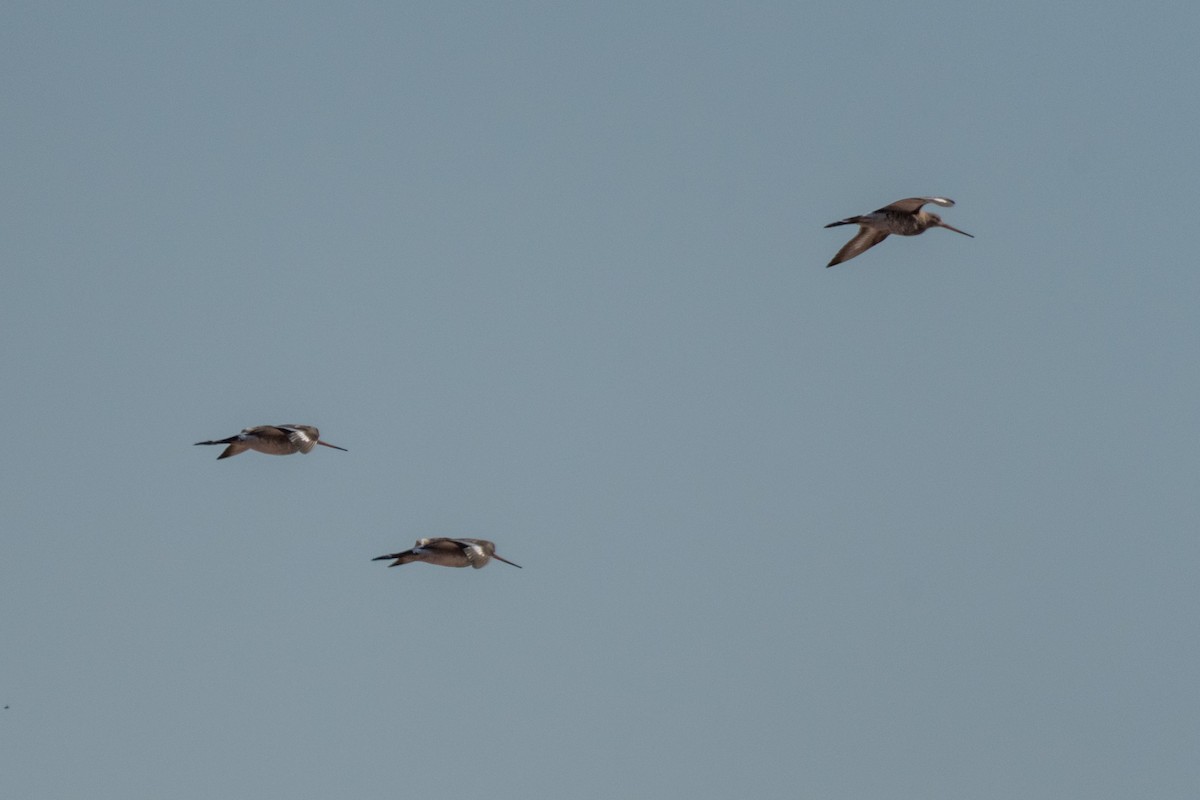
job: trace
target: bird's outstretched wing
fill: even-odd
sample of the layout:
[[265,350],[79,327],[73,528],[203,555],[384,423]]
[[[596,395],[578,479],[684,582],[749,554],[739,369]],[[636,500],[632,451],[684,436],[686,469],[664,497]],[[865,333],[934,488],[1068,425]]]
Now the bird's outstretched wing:
[[859,255],[887,238],[889,234],[885,231],[864,227],[860,228],[859,233],[844,246],[826,266],[831,267],[853,258]]
[[371,560],[388,560],[395,559],[394,563],[387,565],[391,567],[397,566],[419,560],[419,558],[412,549],[405,551],[377,557]]
[[914,213],[920,210],[923,205],[930,203],[945,207],[951,207],[955,205],[954,201],[950,199],[941,197],[914,197],[896,201],[877,211],[895,211],[903,213]]

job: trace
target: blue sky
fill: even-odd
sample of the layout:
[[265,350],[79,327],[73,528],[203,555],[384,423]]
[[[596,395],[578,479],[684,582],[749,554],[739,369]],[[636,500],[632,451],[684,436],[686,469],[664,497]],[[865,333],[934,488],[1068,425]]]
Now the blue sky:
[[[912,4],[381,4],[23,4],[7,9],[0,33],[4,117],[0,382],[9,452],[1,468],[0,793],[7,797],[895,798],[1193,798],[1200,789],[1197,495],[1197,277],[1187,216],[1196,179],[1198,11],[1187,4]],[[944,219],[976,236],[895,237],[834,270],[823,267],[853,231],[821,226],[910,195],[954,197]],[[193,442],[287,421],[312,424],[349,452],[223,460]],[[435,535],[487,537],[523,569],[388,568],[369,559]]]

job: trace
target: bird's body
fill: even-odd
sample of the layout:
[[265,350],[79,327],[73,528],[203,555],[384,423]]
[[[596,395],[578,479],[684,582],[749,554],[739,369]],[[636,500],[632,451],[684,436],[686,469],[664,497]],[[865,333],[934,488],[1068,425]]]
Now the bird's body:
[[478,569],[484,566],[493,558],[519,568],[520,566],[496,554],[494,543],[487,540],[468,538],[435,537],[419,539],[411,550],[377,557],[371,560],[385,560],[394,559],[394,563],[387,565],[392,567],[417,561],[421,561],[440,566],[461,568],[469,566]]
[[345,451],[347,449],[319,440],[319,429],[310,425],[289,424],[274,426],[260,426],[244,429],[241,433],[225,439],[197,442],[196,445],[229,445],[218,457],[218,461],[250,450],[272,455],[288,455],[296,453],[309,453],[318,444],[324,446]]
[[940,197],[914,197],[894,202],[869,214],[847,218],[824,226],[828,228],[851,224],[860,225],[859,233],[839,251],[827,266],[831,267],[855,257],[882,241],[890,235],[916,236],[933,227],[942,227],[972,238],[970,234],[944,223],[937,214],[922,210],[922,206],[928,203],[949,207],[955,205],[954,201]]

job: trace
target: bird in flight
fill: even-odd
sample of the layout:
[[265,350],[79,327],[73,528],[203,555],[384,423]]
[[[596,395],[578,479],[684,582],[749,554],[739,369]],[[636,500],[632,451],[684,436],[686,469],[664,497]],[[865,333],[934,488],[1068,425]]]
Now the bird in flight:
[[297,453],[309,453],[317,444],[331,448],[346,451],[346,449],[326,442],[319,439],[319,429],[308,425],[290,424],[273,426],[266,425],[248,428],[236,435],[225,439],[196,442],[195,445],[228,445],[224,451],[218,456],[218,460],[234,456],[248,450],[252,450],[271,455],[287,455]]
[[521,566],[496,554],[494,543],[487,540],[468,538],[433,537],[419,539],[411,550],[375,557],[374,561],[394,559],[394,563],[387,565],[391,567],[418,561],[441,566],[461,568],[470,566],[476,569],[482,568],[493,558],[518,568]]
[[944,197],[914,197],[897,201],[866,215],[851,217],[823,226],[829,228],[851,224],[860,225],[859,233],[842,247],[826,267],[831,267],[854,258],[884,240],[891,234],[910,236],[918,235],[932,227],[942,227],[974,239],[973,235],[944,223],[937,214],[922,210],[923,205],[930,203],[945,207],[955,206],[954,201]]

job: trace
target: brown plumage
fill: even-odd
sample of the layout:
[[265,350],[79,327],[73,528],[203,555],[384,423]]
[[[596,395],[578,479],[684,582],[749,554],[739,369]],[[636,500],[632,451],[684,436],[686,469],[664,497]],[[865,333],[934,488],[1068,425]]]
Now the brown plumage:
[[829,228],[850,224],[860,225],[859,233],[839,251],[826,267],[831,267],[860,255],[892,234],[915,237],[931,227],[942,227],[969,237],[974,238],[971,234],[948,225],[936,214],[922,210],[923,204],[932,203],[945,207],[955,206],[954,200],[938,197],[915,197],[900,200],[866,215],[850,217],[823,227]]
[[290,424],[274,426],[258,426],[245,429],[239,434],[225,439],[196,442],[195,445],[214,445],[225,444],[229,446],[218,456],[218,460],[230,457],[251,449],[269,455],[287,455],[297,453],[308,454],[317,444],[331,448],[346,451],[346,449],[320,440],[318,428],[307,425]]
[[417,561],[421,561],[435,565],[460,568],[469,566],[478,569],[483,567],[493,558],[519,568],[520,566],[496,554],[494,543],[487,540],[468,538],[435,537],[419,539],[411,550],[377,557],[371,560],[385,560],[394,559],[394,563],[387,565],[392,567]]

